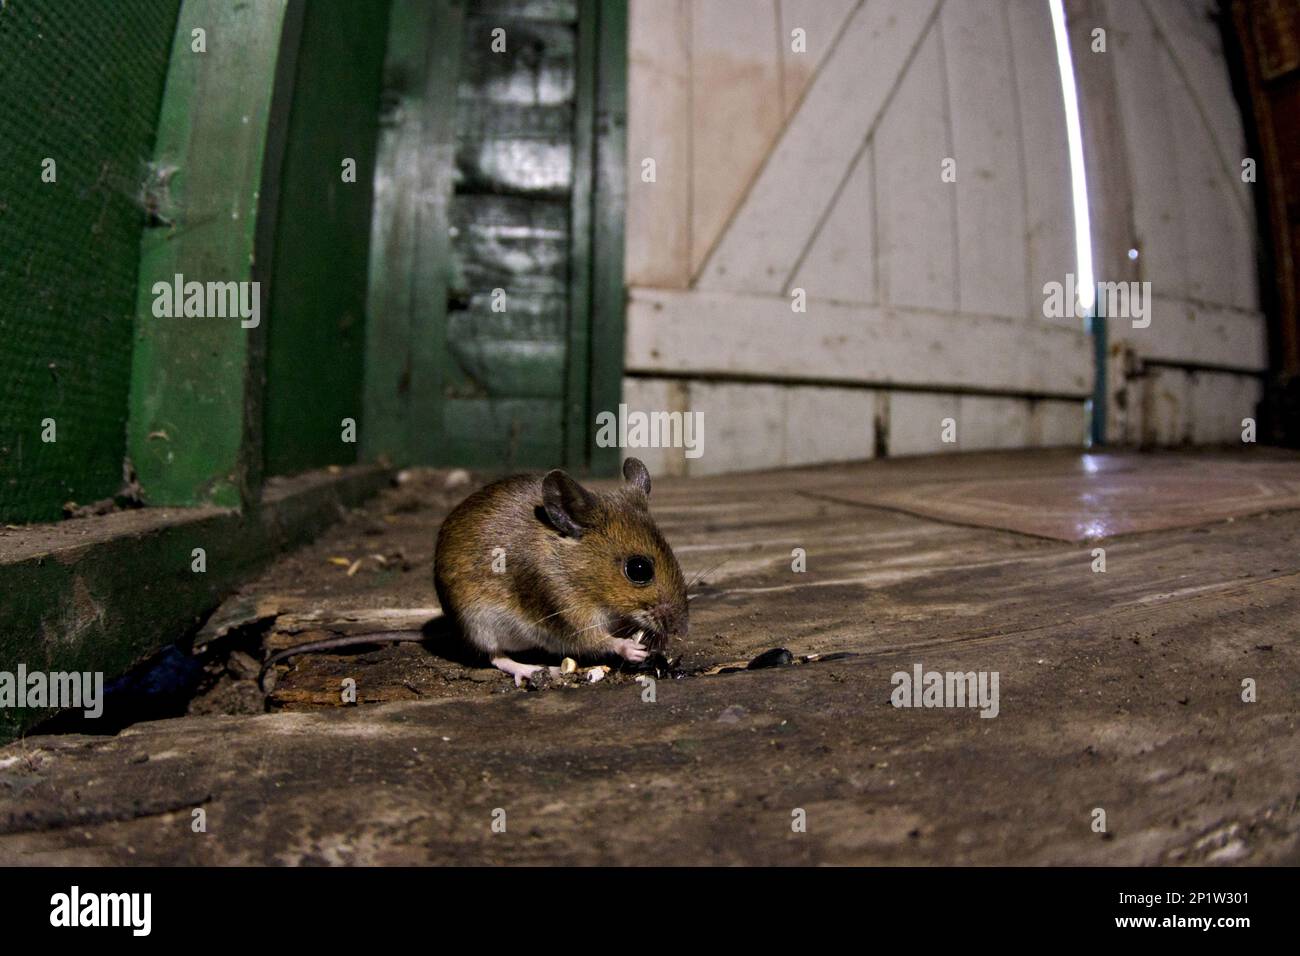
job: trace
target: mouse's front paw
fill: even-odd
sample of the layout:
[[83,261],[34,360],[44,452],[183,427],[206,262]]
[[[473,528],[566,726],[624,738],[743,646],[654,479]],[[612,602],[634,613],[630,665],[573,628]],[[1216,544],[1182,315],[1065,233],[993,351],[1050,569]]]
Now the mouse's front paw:
[[640,663],[647,659],[649,651],[638,639],[616,638],[613,641],[613,651],[619,656],[632,663]]

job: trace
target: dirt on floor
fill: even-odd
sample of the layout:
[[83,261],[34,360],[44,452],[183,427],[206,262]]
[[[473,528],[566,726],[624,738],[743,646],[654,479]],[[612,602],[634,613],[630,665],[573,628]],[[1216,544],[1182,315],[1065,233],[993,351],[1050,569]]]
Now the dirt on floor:
[[[1092,475],[1103,498],[1108,474],[1159,469],[1162,487],[1252,463],[1220,456],[1090,456],[1054,452],[966,456],[656,482],[651,506],[694,586],[690,639],[644,669],[583,670],[527,691],[463,651],[455,636],[437,625],[431,550],[442,516],[484,476],[416,470],[308,546],[286,556],[230,600],[199,630],[121,686],[118,726],[66,720],[0,751],[0,863],[1250,863],[1300,862],[1300,738],[1297,734],[1300,511],[1279,511],[1099,541],[1068,542],[946,522],[855,502],[862,489],[906,488],[922,479],[961,488],[1034,474],[1076,491],[1080,474]],[[291,658],[258,682],[263,657],[301,642],[381,630],[417,641]],[[1268,461],[1271,480],[1288,479],[1285,455]],[[940,691],[925,695],[929,673],[939,673]],[[958,685],[977,699],[953,700]]]

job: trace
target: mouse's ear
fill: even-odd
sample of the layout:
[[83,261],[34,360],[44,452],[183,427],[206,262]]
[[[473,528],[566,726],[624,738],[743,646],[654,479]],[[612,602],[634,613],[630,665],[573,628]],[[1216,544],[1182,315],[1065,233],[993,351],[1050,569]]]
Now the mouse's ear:
[[622,470],[625,480],[639,489],[648,497],[651,491],[651,480],[648,470],[642,461],[634,457],[630,457],[624,462]]
[[562,470],[552,470],[544,476],[542,484],[544,510],[551,523],[564,535],[578,539],[595,524],[597,503],[593,495]]

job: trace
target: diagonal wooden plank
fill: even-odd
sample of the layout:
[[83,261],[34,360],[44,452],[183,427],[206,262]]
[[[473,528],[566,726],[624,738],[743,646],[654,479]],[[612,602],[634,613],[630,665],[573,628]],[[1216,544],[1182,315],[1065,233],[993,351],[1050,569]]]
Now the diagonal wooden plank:
[[900,4],[867,3],[854,14],[790,123],[706,264],[697,282],[700,288],[779,292],[792,262],[797,262],[845,178],[864,141],[878,121],[938,8],[938,0]]
[[[856,5],[854,0],[777,0],[779,25],[777,40],[782,53],[783,108],[786,118],[794,114],[816,71]],[[802,53],[791,48],[791,34],[794,29],[803,29],[806,47]]]
[[1175,3],[1154,3],[1144,0],[1144,5],[1155,26],[1157,34],[1167,46],[1177,73],[1195,104],[1198,117],[1207,134],[1226,183],[1232,187],[1232,198],[1244,219],[1253,221],[1251,188],[1240,179],[1240,163],[1246,154],[1246,142],[1242,125],[1240,108],[1234,98],[1217,25],[1211,17],[1212,3],[1201,0],[1191,4]]
[[1142,277],[1152,282],[1154,289],[1167,295],[1184,295],[1188,286],[1188,257],[1186,231],[1183,227],[1178,169],[1166,159],[1177,154],[1177,139],[1167,120],[1171,112],[1164,71],[1159,68],[1149,18],[1135,5],[1106,1],[1104,8],[1111,26],[1108,56],[1114,64],[1118,107],[1127,146],[1132,183],[1134,231],[1142,262]]
[[807,258],[796,265],[790,287],[805,289],[810,296],[843,302],[871,303],[877,301],[875,268],[874,201],[875,162],[873,144],[869,142],[851,171],[838,198],[807,252]]
[[778,137],[785,118],[782,111],[781,46],[776,43],[776,7],[757,6],[750,0],[694,0],[691,7],[691,106],[690,125],[692,202],[691,207],[692,274],[698,270]]

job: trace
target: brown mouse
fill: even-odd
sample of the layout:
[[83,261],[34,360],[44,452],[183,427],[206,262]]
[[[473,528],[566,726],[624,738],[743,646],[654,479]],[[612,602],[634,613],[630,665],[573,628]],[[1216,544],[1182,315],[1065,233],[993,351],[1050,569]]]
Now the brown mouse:
[[[631,662],[643,661],[651,650],[664,650],[670,638],[687,636],[688,626],[687,588],[676,558],[649,514],[650,475],[642,461],[630,457],[623,466],[625,485],[612,492],[589,491],[560,469],[543,475],[517,475],[489,484],[467,498],[448,515],[438,533],[433,580],[444,612],[472,648],[484,652],[495,666],[514,677],[517,687],[544,667],[516,662],[509,654],[536,648],[572,658],[617,655]],[[338,637],[295,646],[272,655],[263,664],[259,681],[273,665],[288,657],[349,647],[425,640],[421,632],[389,632]]]
[[513,676],[518,686],[543,667],[514,661],[510,654],[535,648],[574,658],[616,655],[635,663],[689,630],[686,585],[677,559],[649,513],[650,476],[643,462],[631,457],[623,465],[624,484],[614,491],[589,491],[561,469],[541,475],[518,475],[489,484],[460,503],[444,521],[437,538],[433,579],[442,607],[471,646],[487,654],[493,665]]

